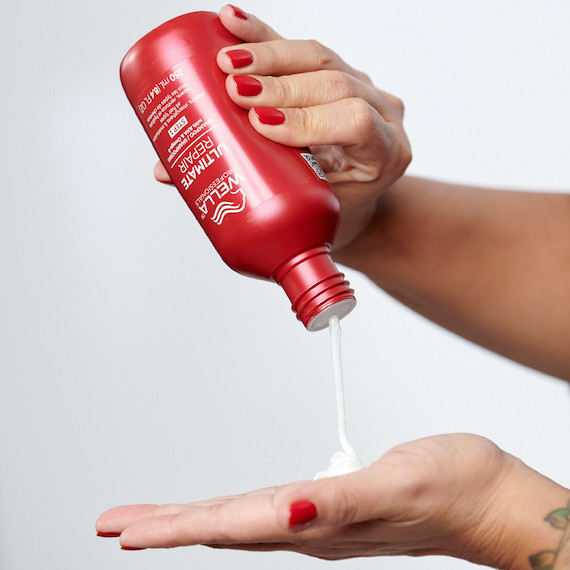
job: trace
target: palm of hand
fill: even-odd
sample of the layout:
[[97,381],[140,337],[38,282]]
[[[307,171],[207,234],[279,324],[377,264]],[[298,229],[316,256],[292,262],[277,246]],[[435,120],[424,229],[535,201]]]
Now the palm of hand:
[[[340,559],[365,556],[445,554],[478,560],[477,545],[487,530],[481,523],[489,501],[510,470],[510,457],[486,439],[471,435],[460,434],[427,438],[395,447],[368,468],[367,472],[330,480],[329,499],[324,516],[328,521],[313,530],[305,532],[286,548],[326,559]],[[295,495],[303,492],[296,488]]]
[[[102,515],[96,526],[101,533],[121,533],[121,544],[131,547],[167,547],[198,544],[206,544],[214,547],[250,550],[290,550],[326,559],[338,559],[365,556],[402,554],[415,555],[435,553],[477,558],[476,545],[481,538],[473,533],[487,533],[481,522],[487,505],[509,471],[509,457],[486,439],[468,435],[453,435],[429,438],[396,447],[368,468],[345,476],[317,481],[305,481],[231,497],[226,497],[182,505],[135,505],[115,508]],[[318,516],[313,526],[299,532],[288,528],[290,504],[299,500],[310,500],[317,506]]]

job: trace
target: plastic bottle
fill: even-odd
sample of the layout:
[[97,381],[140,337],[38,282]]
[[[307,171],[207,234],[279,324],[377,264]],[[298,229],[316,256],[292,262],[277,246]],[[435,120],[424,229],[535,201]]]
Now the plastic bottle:
[[311,331],[327,327],[330,315],[344,317],[356,304],[354,293],[331,259],[330,250],[338,222],[339,206],[335,195],[316,161],[307,149],[294,149],[269,141],[254,130],[245,111],[231,101],[225,90],[226,75],[216,65],[216,55],[221,48],[241,42],[224,28],[216,14],[208,12],[195,12],[172,19],[147,34],[130,49],[121,63],[120,74],[124,90],[158,155],[178,190],[225,262],[234,270],[245,275],[277,282],[286,292],[298,319]]

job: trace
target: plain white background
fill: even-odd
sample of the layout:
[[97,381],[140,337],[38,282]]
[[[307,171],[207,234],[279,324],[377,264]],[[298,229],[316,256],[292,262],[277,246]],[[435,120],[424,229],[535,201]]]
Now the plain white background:
[[[118,67],[122,56],[139,37],[169,18],[191,10],[218,10],[215,2],[126,0],[89,2],[60,1],[4,3],[0,19],[1,64],[2,188],[0,195],[0,565],[1,569],[106,570],[257,568],[324,569],[325,562],[289,554],[257,554],[215,551],[200,547],[162,551],[122,552],[114,539],[95,538],[94,521],[101,511],[120,503],[187,501],[311,477],[337,448],[332,381],[327,333],[308,334],[296,321],[280,288],[236,275],[221,262],[176,192],[153,181],[154,153],[119,86]],[[484,185],[559,190],[570,188],[568,161],[570,78],[568,70],[570,4],[563,0],[534,2],[517,0],[283,1],[244,0],[240,7],[263,18],[287,37],[319,39],[407,103],[406,126],[414,147],[413,174]],[[360,305],[344,323],[344,361],[349,435],[367,464],[395,444],[428,435],[458,431],[482,434],[565,486],[570,485],[568,446],[570,395],[568,385],[506,361],[449,334],[398,305],[356,272],[347,271]],[[462,568],[470,563],[433,557],[357,560],[335,563],[337,568]]]

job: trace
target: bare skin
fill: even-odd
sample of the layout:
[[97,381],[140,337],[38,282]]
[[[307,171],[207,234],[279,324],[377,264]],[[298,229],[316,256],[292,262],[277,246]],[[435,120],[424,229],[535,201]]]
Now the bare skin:
[[[203,544],[216,547],[258,551],[277,550],[294,551],[329,560],[384,555],[448,555],[499,568],[529,569],[529,556],[544,550],[555,551],[559,544],[561,534],[542,522],[547,512],[567,503],[570,496],[569,491],[537,473],[512,456],[503,452],[488,440],[473,435],[457,434],[423,439],[394,448],[368,468],[345,476],[315,481],[304,481],[241,495],[185,504],[151,505],[134,505],[114,508],[102,515],[97,522],[97,531],[106,534],[120,534],[121,546],[129,548],[168,548],[177,546]],[[318,514],[312,525],[300,530],[289,528],[290,506],[301,499],[315,504]]]
[[375,219],[358,239],[336,253],[338,260],[363,272],[389,293],[423,315],[468,339],[504,356],[551,375],[570,381],[570,318],[570,195],[492,190],[473,188],[408,177],[404,177],[385,191],[379,201]]
[[[363,272],[390,294],[441,325],[494,351],[560,378],[570,379],[570,360],[566,355],[570,337],[570,196],[477,189],[402,176],[412,157],[404,129],[402,101],[376,88],[366,75],[350,67],[338,55],[314,41],[287,41],[252,15],[239,19],[230,5],[220,11],[221,22],[245,43],[235,46],[253,53],[252,65],[234,70],[224,48],[218,55],[218,65],[227,75],[227,96],[249,112],[251,125],[266,138],[292,146],[311,146],[338,195],[342,213],[334,253],[338,261]],[[100,516],[96,529],[104,535],[119,535],[123,548],[158,548],[198,544],[248,550],[289,550],[328,559],[383,555],[449,555],[498,568],[524,569],[537,568],[570,569],[570,533],[564,525],[570,491],[545,477],[485,439],[473,435],[458,434],[428,438],[396,447],[367,469],[346,476],[317,481],[304,481],[236,496],[180,505],[133,505],[114,508]],[[315,515],[304,528],[290,527],[291,509],[300,500],[315,505]],[[256,78],[263,85],[259,96],[239,96],[233,76],[238,73]],[[279,108],[286,117],[282,125],[260,124],[254,108],[260,106]],[[155,169],[156,178],[167,183],[169,178],[160,164]]]
[[[411,148],[403,127],[403,104],[399,99],[375,87],[364,73],[353,69],[331,50],[314,41],[286,40],[251,14],[247,20],[236,18],[231,7],[227,6],[220,11],[220,20],[234,34],[248,43],[223,49],[217,56],[218,65],[228,76],[226,85],[229,97],[238,105],[249,110],[250,122],[257,131],[271,140],[294,147],[310,146],[339,197],[343,219],[335,240],[335,246],[340,247],[353,241],[373,219],[377,201],[382,192],[403,174],[411,159]],[[261,94],[251,97],[239,96],[233,77],[238,73],[256,78],[263,86]],[[278,107],[286,116],[284,125],[264,125],[257,118],[254,107]],[[234,69],[226,52],[236,48],[249,50],[255,59],[250,66]],[[154,170],[157,180],[168,182],[170,178],[159,162]]]
[[[493,351],[551,375],[570,380],[570,360],[566,355],[570,340],[570,222],[570,195],[479,189],[402,176],[411,159],[410,146],[403,127],[403,106],[400,100],[374,87],[366,75],[353,69],[331,50],[313,41],[287,41],[251,14],[246,21],[234,17],[231,7],[223,8],[219,16],[234,34],[248,42],[238,47],[254,54],[252,65],[235,70],[225,52],[233,48],[222,49],[217,59],[220,68],[228,74],[227,91],[233,101],[249,111],[252,126],[267,138],[291,146],[310,146],[334,188],[341,205],[341,221],[333,250],[337,261],[363,272],[390,294],[437,323]],[[260,94],[252,97],[239,96],[233,77],[237,73],[254,77],[264,85]],[[255,113],[255,106],[278,107],[286,116],[285,122],[280,125],[261,125]],[[154,170],[159,181],[170,180],[160,162]]]

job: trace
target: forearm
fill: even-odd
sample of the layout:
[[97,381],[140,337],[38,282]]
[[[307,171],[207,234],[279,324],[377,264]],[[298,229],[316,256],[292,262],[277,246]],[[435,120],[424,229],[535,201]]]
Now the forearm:
[[570,338],[570,195],[516,192],[470,188],[404,176],[380,198],[376,217],[357,241],[334,254],[338,261],[363,272],[387,292],[419,313],[466,338],[507,357],[561,378],[570,379],[570,359],[567,354]]

